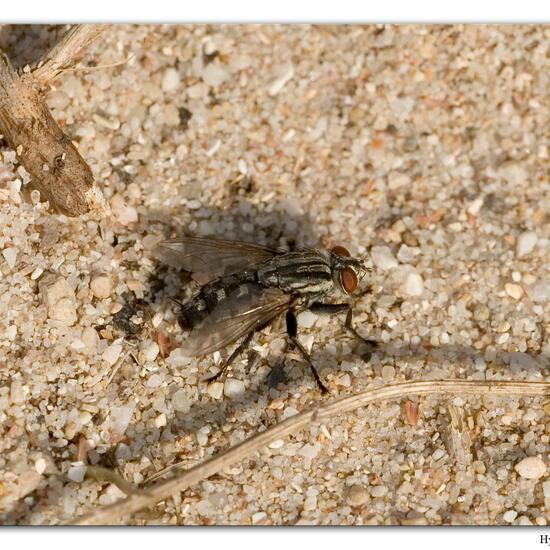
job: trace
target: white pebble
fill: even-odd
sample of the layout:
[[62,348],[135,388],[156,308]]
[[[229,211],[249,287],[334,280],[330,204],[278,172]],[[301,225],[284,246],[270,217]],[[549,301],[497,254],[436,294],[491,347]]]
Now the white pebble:
[[274,449],[278,449],[284,446],[284,441],[279,439],[274,441],[269,444],[269,448]]
[[31,280],[35,280],[39,278],[42,274],[43,273],[43,269],[39,267],[38,267],[32,272],[31,276]]
[[93,276],[90,282],[90,288],[94,296],[100,299],[108,298],[111,293],[111,280],[109,276],[105,274],[98,274]]
[[320,445],[318,444],[313,445],[307,444],[304,445],[304,446],[299,449],[298,454],[305,457],[306,458],[311,459],[315,458],[318,454],[320,450]]
[[111,198],[110,203],[112,211],[114,215],[121,224],[126,226],[137,221],[138,219],[138,215],[136,210],[134,207],[127,205],[127,204],[121,195],[117,194]]
[[174,394],[171,399],[174,409],[178,412],[186,413],[190,410],[191,402],[186,393],[184,389],[178,389]]
[[389,382],[393,380],[395,376],[395,368],[391,365],[386,365],[382,368],[381,372],[381,376],[384,382]]
[[82,462],[75,462],[71,464],[71,465],[68,471],[67,476],[71,481],[78,483],[82,482],[85,476],[86,472],[86,465]]
[[227,378],[224,385],[224,395],[227,397],[233,397],[238,396],[244,393],[245,389],[245,385],[243,381],[237,379],[231,378]]
[[168,93],[174,91],[179,87],[181,80],[178,71],[173,68],[167,68],[164,73],[162,78],[161,87],[164,92]]
[[375,486],[371,488],[370,492],[373,497],[378,498],[383,497],[387,492],[387,488],[382,485],[378,485],[380,486]]
[[418,273],[412,272],[407,275],[407,276],[402,286],[402,290],[409,296],[418,296],[422,294],[424,289],[424,285],[422,277]]
[[163,385],[163,379],[160,375],[156,374],[152,374],[148,379],[146,383],[146,386],[150,388],[157,388]]
[[509,523],[511,523],[515,520],[518,515],[519,514],[515,511],[513,510],[509,510],[503,514],[503,520]]
[[310,328],[314,326],[319,316],[309,311],[303,311],[297,316],[298,324],[302,327],[306,328]]
[[442,449],[436,449],[432,455],[433,460],[437,461],[438,460],[442,458],[446,454],[444,450]]
[[543,280],[536,283],[533,287],[530,292],[530,296],[533,301],[538,303],[545,302],[550,300],[550,282],[546,281],[547,280]]
[[521,234],[518,238],[516,246],[516,257],[520,258],[532,252],[536,245],[538,240],[537,233],[530,231],[528,231]]
[[35,461],[35,469],[38,474],[43,474],[46,469],[46,461],[41,457]]
[[223,393],[224,389],[224,384],[221,382],[213,382],[208,385],[207,391],[210,396],[215,399],[220,399]]
[[17,251],[15,248],[11,247],[9,248],[5,248],[2,252],[3,255],[7,263],[11,270],[15,266],[17,257]]
[[154,422],[156,427],[158,428],[166,426],[167,422],[167,418],[165,413],[161,413],[156,417]]
[[127,405],[119,407],[115,406],[111,407],[110,415],[106,422],[103,424],[103,428],[113,430],[117,435],[122,436],[125,432],[130,422],[136,407],[136,402],[132,402]]
[[395,190],[401,187],[405,187],[411,184],[411,178],[406,174],[401,173],[397,172],[391,172],[388,177],[388,185],[391,190]]
[[398,266],[398,262],[393,255],[389,247],[385,246],[376,246],[371,248],[370,254],[374,264],[378,268],[383,270],[387,270],[392,269]]
[[257,524],[263,521],[267,518],[267,514],[264,512],[257,512],[253,514],[251,518],[252,520],[252,524]]
[[529,457],[524,459],[517,464],[516,463],[515,469],[522,478],[529,479],[538,479],[545,475],[546,471],[546,466],[544,462],[540,457],[535,456],[533,457]]
[[145,343],[141,351],[141,355],[144,362],[154,362],[157,357],[160,350],[158,345],[155,341],[150,341]]
[[77,319],[75,294],[73,289],[66,280],[62,277],[52,273],[42,279],[39,284],[39,290],[43,301],[47,307],[48,315],[51,319],[58,321],[68,326],[73,325]]
[[351,506],[360,506],[365,505],[369,498],[369,494],[366,488],[362,486],[358,485],[354,485],[350,487],[347,493],[347,503]]
[[273,79],[269,85],[268,90],[268,94],[271,96],[275,96],[279,94],[287,83],[293,78],[294,74],[294,69],[293,65],[289,64],[279,68],[277,76]]
[[339,377],[338,382],[339,385],[345,387],[350,387],[351,385],[351,378],[349,374],[345,373]]
[[202,76],[203,81],[210,86],[216,87],[219,86],[229,78],[229,73],[218,63],[214,62],[207,65],[203,71]]
[[14,325],[9,325],[6,330],[6,336],[10,341],[14,341],[16,337],[17,333],[17,327]]
[[397,253],[397,259],[401,262],[406,264],[411,262],[414,258],[414,257],[420,253],[420,248],[416,247],[410,247],[405,244],[403,244]]
[[521,286],[517,284],[513,283],[506,283],[505,286],[505,290],[507,294],[511,297],[516,300],[518,300],[522,297],[523,293],[523,290]]
[[110,365],[114,365],[118,359],[123,348],[121,344],[113,343],[105,349],[102,355],[102,359]]

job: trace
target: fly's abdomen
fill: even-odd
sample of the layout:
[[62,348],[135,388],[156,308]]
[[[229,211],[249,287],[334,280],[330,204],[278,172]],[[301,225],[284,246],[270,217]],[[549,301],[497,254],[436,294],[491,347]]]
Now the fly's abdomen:
[[242,273],[221,278],[205,285],[187,302],[183,304],[178,321],[182,328],[190,329],[196,326],[212,313],[212,312],[219,304],[227,299],[228,295],[234,291],[243,284],[254,280],[254,274],[250,272],[244,272]]
[[274,257],[257,271],[258,281],[265,286],[277,287],[287,293],[316,294],[328,293],[333,287],[333,280],[330,266],[326,258],[321,254],[315,251],[305,251],[303,252],[293,252]]

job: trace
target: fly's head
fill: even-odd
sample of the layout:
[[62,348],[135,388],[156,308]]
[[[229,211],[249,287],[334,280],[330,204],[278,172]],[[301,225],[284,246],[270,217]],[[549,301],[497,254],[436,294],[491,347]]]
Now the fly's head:
[[333,275],[333,279],[337,287],[344,293],[348,295],[353,294],[358,287],[361,280],[368,271],[372,271],[372,269],[366,265],[365,261],[352,257],[348,250],[342,246],[335,246],[330,252],[331,271]]

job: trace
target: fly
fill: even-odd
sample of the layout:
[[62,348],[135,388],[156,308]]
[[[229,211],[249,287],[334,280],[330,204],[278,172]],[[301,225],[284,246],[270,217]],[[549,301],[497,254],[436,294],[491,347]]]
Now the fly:
[[311,249],[292,251],[281,250],[250,243],[212,238],[184,237],[179,239],[167,240],[160,243],[162,259],[171,265],[193,273],[194,278],[203,281],[202,286],[190,300],[182,304],[178,317],[179,325],[191,331],[182,348],[183,355],[200,356],[212,353],[242,338],[241,342],[217,374],[208,380],[219,378],[241,352],[245,350],[254,335],[284,313],[286,318],[286,327],[290,345],[298,351],[309,366],[318,386],[323,393],[328,391],[321,379],[307,351],[299,341],[296,314],[306,310],[321,314],[347,312],[345,328],[368,345],[370,355],[377,342],[362,338],[353,327],[351,305],[347,303],[324,303],[325,299],[337,290],[347,296],[355,293],[361,279],[369,269],[363,261],[352,257],[346,248],[338,245],[328,252]]

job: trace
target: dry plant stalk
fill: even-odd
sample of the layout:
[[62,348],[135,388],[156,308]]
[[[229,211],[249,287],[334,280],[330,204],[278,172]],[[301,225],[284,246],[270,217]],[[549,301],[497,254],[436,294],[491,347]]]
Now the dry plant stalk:
[[314,423],[321,423],[330,417],[352,411],[371,403],[415,395],[442,394],[450,395],[461,394],[486,395],[550,396],[550,382],[449,380],[437,381],[424,381],[398,383],[367,390],[357,394],[341,398],[293,416],[261,433],[252,436],[241,443],[220,454],[165,481],[159,482],[146,489],[136,491],[125,499],[106,506],[69,523],[77,525],[100,525],[113,524],[125,516],[157,503],[219,472],[229,466],[260,450],[274,441],[287,436]]
[[61,129],[52,116],[45,102],[43,90],[52,80],[74,61],[80,51],[99,35],[102,27],[98,25],[76,25],[70,29],[59,43],[50,50],[34,71],[20,73],[14,69],[6,55],[0,52],[0,131],[9,146],[14,149],[21,164],[31,177],[30,186],[40,191],[41,199],[49,201],[53,210],[69,216],[77,216],[93,210],[104,211],[104,201],[101,193],[95,184],[91,170],[69,138]]

